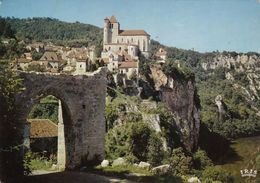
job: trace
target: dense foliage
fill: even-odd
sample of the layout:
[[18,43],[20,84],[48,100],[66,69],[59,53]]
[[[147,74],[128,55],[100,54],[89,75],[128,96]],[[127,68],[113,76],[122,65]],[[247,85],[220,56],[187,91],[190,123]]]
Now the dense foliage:
[[42,99],[39,103],[34,105],[29,115],[29,118],[32,119],[49,119],[55,123],[57,124],[58,122],[58,99],[53,96],[50,95]]
[[22,127],[17,122],[15,117],[16,111],[14,105],[15,99],[15,95],[22,90],[21,84],[21,80],[14,72],[10,70],[8,62],[1,61],[0,64],[0,124],[0,180],[6,182],[10,182],[14,181],[15,183],[15,178],[19,177],[19,176],[23,175],[24,171],[23,162],[20,154],[23,147],[21,142],[22,136]]
[[102,39],[102,30],[95,26],[87,24],[83,24],[78,22],[70,23],[60,21],[56,19],[48,18],[29,18],[25,19],[11,18],[1,18],[0,20],[6,20],[10,24],[12,29],[16,31],[16,35],[17,39],[21,40],[25,40],[27,42],[47,41],[51,41],[58,44],[77,47],[83,45],[88,46],[97,45],[95,46],[101,45]]
[[[224,73],[222,69],[216,69],[214,73],[207,77],[207,80],[198,83],[199,94],[201,101],[202,109],[201,113],[201,117],[202,122],[206,123],[209,128],[225,137],[230,138],[235,138],[244,136],[248,136],[257,135],[260,131],[260,118],[256,115],[256,111],[254,109],[254,101],[250,101],[246,100],[245,96],[242,91],[237,89],[233,87],[233,81],[225,80],[223,75]],[[225,113],[222,117],[219,115],[217,106],[214,101],[217,95],[221,95],[223,97],[223,101],[226,106]]]

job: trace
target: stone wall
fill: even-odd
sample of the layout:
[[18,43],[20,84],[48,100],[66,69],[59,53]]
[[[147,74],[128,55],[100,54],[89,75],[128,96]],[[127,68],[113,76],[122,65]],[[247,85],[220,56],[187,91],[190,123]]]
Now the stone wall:
[[62,116],[64,127],[64,131],[65,151],[66,155],[65,160],[65,168],[70,169],[77,167],[86,162],[98,157],[101,161],[104,157],[105,119],[104,117],[106,90],[106,86],[107,82],[106,77],[106,68],[100,68],[99,70],[91,74],[77,75],[53,74],[49,73],[23,72],[18,73],[23,79],[23,83],[25,90],[16,97],[16,107],[18,112],[16,117],[18,123],[25,124],[29,113],[35,103],[39,102],[40,99],[49,95],[52,95],[56,97],[61,101],[62,109]]

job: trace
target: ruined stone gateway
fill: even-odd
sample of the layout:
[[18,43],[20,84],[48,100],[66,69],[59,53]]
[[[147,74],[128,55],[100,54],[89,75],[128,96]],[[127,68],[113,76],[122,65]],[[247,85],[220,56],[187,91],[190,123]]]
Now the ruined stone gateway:
[[96,158],[104,159],[105,127],[105,113],[106,81],[106,68],[101,68],[93,73],[81,75],[51,74],[52,73],[21,72],[20,75],[23,79],[23,83],[25,90],[16,97],[17,119],[19,124],[23,124],[24,134],[24,142],[28,141],[29,137],[29,129],[27,121],[28,116],[33,105],[38,102],[42,98],[52,94],[60,100],[59,111],[58,138],[58,167],[61,168],[72,169],[81,165],[81,164]]

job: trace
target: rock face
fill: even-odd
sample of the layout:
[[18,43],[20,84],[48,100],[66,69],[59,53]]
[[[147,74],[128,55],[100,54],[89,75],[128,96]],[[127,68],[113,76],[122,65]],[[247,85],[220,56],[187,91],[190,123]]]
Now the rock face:
[[152,168],[152,172],[157,175],[160,175],[167,174],[170,168],[170,165],[166,164],[167,165],[162,165]]
[[192,151],[196,150],[198,142],[199,132],[200,127],[199,108],[199,103],[196,91],[194,78],[189,79],[181,78],[174,78],[163,73],[163,71],[158,67],[154,66],[150,67],[151,73],[148,78],[153,81],[155,90],[159,91],[161,101],[167,104],[167,105],[174,115],[177,126],[182,135],[181,134],[182,141],[188,151]]
[[[58,126],[59,130],[58,143],[58,166],[65,166],[61,168],[71,169],[78,167],[83,163],[87,163],[87,161],[96,159],[98,157],[101,161],[104,157],[105,129],[105,103],[107,83],[106,76],[106,68],[100,68],[99,70],[91,74],[77,75],[54,74],[48,73],[40,73],[32,72],[28,73],[24,72],[20,73],[20,77],[23,78],[23,84],[25,90],[16,96],[15,106],[17,110],[16,122],[22,126],[26,126],[28,115],[34,104],[38,102],[41,98],[52,95],[58,98],[61,102],[59,109],[63,115],[59,115],[59,122]],[[29,135],[27,127],[20,127],[24,129],[24,139],[28,139]]]
[[214,70],[218,68],[226,68],[235,72],[240,73],[245,73],[248,81],[249,81],[247,90],[245,87],[244,87],[237,84],[235,79],[230,72],[225,73],[226,79],[233,81],[234,81],[234,87],[238,88],[243,91],[246,96],[248,100],[259,100],[260,98],[260,67],[260,56],[254,55],[248,55],[244,54],[242,55],[232,56],[230,55],[226,56],[219,54],[221,55],[216,56],[211,62],[202,62],[201,65],[202,68],[207,71],[210,70]]
[[147,168],[148,170],[151,166],[152,165],[146,162],[142,162],[142,160],[138,165],[138,167],[143,168]]
[[[260,99],[260,56],[256,54],[242,54],[233,55],[229,54],[227,55],[219,54],[214,57],[213,60],[201,62],[201,66],[206,72],[211,74],[215,69],[220,68],[225,72],[226,70],[225,77],[226,79],[232,81],[232,84],[235,89],[243,93],[244,97],[247,101],[256,102]],[[259,107],[254,106],[256,112],[260,112]],[[237,75],[237,77],[233,76]]]
[[226,106],[224,102],[223,103],[223,99],[221,95],[217,95],[219,96],[216,96],[215,100],[215,104],[216,104],[218,108],[219,120],[222,121],[225,115],[227,108],[226,110]]
[[109,161],[107,160],[103,160],[101,163],[101,167],[105,167],[109,166]]
[[202,68],[205,70],[215,69],[219,67],[222,67],[230,69],[234,68],[237,71],[253,70],[260,67],[260,57],[259,57],[255,55],[251,55],[249,56],[244,54],[242,55],[233,56],[229,55],[224,55],[220,54],[213,59],[213,61],[201,63]]
[[116,166],[123,165],[127,164],[125,159],[120,157],[121,158],[117,158],[117,159],[113,161],[112,166]]

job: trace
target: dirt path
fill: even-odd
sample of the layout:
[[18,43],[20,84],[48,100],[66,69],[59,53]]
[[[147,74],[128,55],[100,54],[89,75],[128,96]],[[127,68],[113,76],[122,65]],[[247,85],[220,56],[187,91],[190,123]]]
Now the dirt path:
[[[46,174],[36,175],[25,177],[27,178],[21,182],[26,183],[134,183],[134,182],[127,180],[120,179],[116,178],[107,177],[89,173],[83,172],[57,172],[51,173],[45,172],[41,172]],[[38,174],[41,173],[39,172],[35,172]]]

